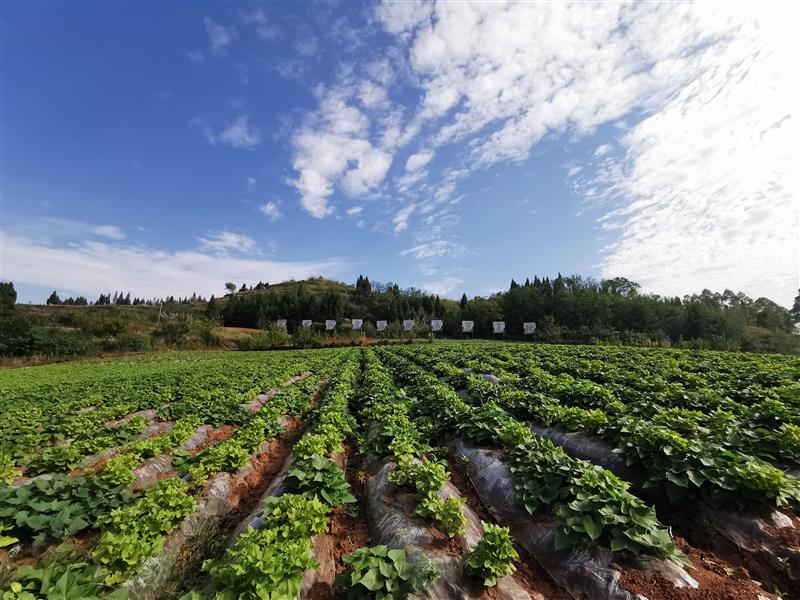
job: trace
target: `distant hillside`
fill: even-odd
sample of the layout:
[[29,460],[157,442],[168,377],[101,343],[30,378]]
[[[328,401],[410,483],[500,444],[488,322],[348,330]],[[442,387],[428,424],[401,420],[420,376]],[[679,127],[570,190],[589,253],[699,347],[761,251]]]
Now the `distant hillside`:
[[319,277],[314,277],[308,279],[299,281],[293,280],[271,284],[266,284],[261,288],[255,288],[236,292],[236,294],[245,296],[249,294],[276,294],[295,293],[297,289],[301,284],[307,293],[313,295],[319,295],[327,293],[336,293],[351,294],[356,291],[356,286]]
[[[444,337],[461,337],[461,321],[474,321],[474,337],[493,338],[492,321],[504,321],[506,339],[522,339],[523,323],[536,322],[535,340],[549,342],[630,344],[634,345],[798,353],[800,338],[794,332],[800,321],[800,295],[791,311],[765,298],[752,299],[741,293],[703,291],[696,295],[672,298],[640,293],[638,284],[623,278],[600,280],[578,276],[558,277],[533,278],[520,283],[512,280],[508,290],[489,296],[448,300],[415,288],[401,289],[398,285],[374,283],[360,275],[354,285],[320,278],[271,284],[260,282],[254,285],[225,284],[228,293],[206,300],[199,297],[142,300],[118,293],[101,295],[102,303],[88,306],[63,305],[54,292],[49,306],[16,306],[13,285],[0,283],[0,356],[81,354],[91,351],[144,350],[161,347],[212,346],[221,342],[219,327],[270,330],[278,320],[287,320],[288,335],[324,335],[324,320],[336,319],[338,332],[348,334],[349,319],[364,319],[363,334],[376,335],[376,320],[389,321],[384,335],[400,338],[402,320],[415,321],[414,336],[430,335],[430,319],[442,319]],[[311,329],[301,328],[302,320],[312,320]]]

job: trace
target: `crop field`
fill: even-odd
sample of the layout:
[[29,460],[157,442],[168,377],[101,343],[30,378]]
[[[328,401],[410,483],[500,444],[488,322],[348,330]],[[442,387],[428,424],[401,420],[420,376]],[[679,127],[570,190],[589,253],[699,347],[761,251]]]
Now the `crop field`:
[[800,358],[784,356],[586,346],[558,346],[485,342],[446,342],[429,344],[263,352],[180,352],[0,371],[0,593],[3,599],[321,599],[404,598],[519,600],[699,600],[800,598]]

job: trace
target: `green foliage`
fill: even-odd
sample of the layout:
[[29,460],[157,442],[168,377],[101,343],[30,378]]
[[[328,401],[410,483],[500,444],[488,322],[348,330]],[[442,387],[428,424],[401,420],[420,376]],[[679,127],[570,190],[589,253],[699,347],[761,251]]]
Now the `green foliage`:
[[6,531],[12,531],[16,537],[32,541],[36,549],[51,539],[65,539],[95,524],[107,514],[128,502],[132,495],[119,486],[112,485],[96,477],[69,477],[55,474],[51,479],[36,480],[20,487],[0,486],[0,526]]
[[309,459],[315,455],[322,456],[326,456],[333,453],[342,451],[341,436],[338,432],[332,435],[323,433],[313,433],[304,437],[296,443],[293,449],[293,454],[300,459]]
[[65,564],[55,561],[35,566],[22,566],[17,570],[12,588],[15,595],[8,597],[23,600],[98,600],[102,598],[109,600],[127,600],[129,591],[123,589],[107,594],[102,593],[104,585],[104,576],[99,566],[81,562]]
[[10,455],[5,452],[0,451],[0,484],[11,484],[16,479],[17,475],[16,467],[14,459]]
[[[146,421],[141,418],[133,418],[127,424],[106,428],[102,426],[102,422],[117,415],[111,416],[107,411],[97,410],[73,419],[63,426],[63,432],[67,435],[75,435],[75,440],[69,443],[46,447],[42,453],[31,461],[25,472],[32,474],[69,471],[79,466],[87,456],[128,442],[143,431]],[[127,406],[122,412],[129,412]]]
[[463,509],[465,500],[452,496],[443,499],[438,492],[429,492],[421,497],[421,500],[415,512],[422,517],[434,520],[442,531],[449,537],[459,535],[463,535],[465,531],[466,519]]
[[607,471],[569,457],[561,448],[557,448],[549,441],[536,439],[513,450],[510,464],[516,490],[528,511],[533,513],[542,506],[552,507],[560,525],[555,541],[557,549],[573,545],[587,545],[597,542],[605,544],[615,550],[625,549],[635,554],[645,553],[665,557],[674,556],[677,552],[667,530],[659,524],[654,510],[627,491],[628,485]]
[[319,565],[311,558],[311,537],[326,530],[328,507],[317,499],[293,494],[285,494],[276,498],[269,498],[264,504],[265,514],[262,530],[249,529],[242,533],[223,559],[216,561],[207,561],[204,565],[221,589],[216,595],[217,600],[257,599],[278,600],[293,600],[300,591],[303,573],[308,569],[315,568]]
[[249,529],[240,535],[234,547],[229,550],[224,560],[204,563],[204,567],[216,581],[221,590],[214,597],[218,600],[256,599],[261,600],[294,600],[301,589],[302,577],[307,569],[317,568],[318,564],[309,554],[312,546],[310,538],[284,538],[280,530],[266,528],[259,530]]
[[420,592],[430,583],[438,578],[439,574],[434,565],[422,556],[409,558],[403,549],[388,549],[385,545],[361,548],[343,557],[343,562],[349,566],[348,570],[338,579],[339,583],[348,587],[347,594],[350,599],[403,600],[407,595]]
[[327,514],[330,509],[328,505],[324,504],[316,497],[309,498],[302,495],[288,493],[280,496],[267,498],[264,504],[264,527],[275,529],[280,537],[290,539],[309,538],[327,529]]
[[252,334],[241,338],[236,341],[238,348],[245,351],[266,350],[277,347],[290,345],[291,339],[285,328],[275,328],[270,330]]
[[515,572],[516,568],[513,564],[513,560],[519,556],[514,548],[508,529],[500,526],[482,522],[483,530],[483,536],[475,548],[464,557],[464,564],[468,572],[484,580],[484,586],[494,587],[500,579]]
[[103,533],[93,557],[109,572],[105,583],[112,585],[119,583],[137,572],[139,567],[144,560],[159,553],[163,547],[164,540],[163,535],[172,532],[196,507],[196,500],[187,493],[187,484],[175,477],[161,481],[146,491],[143,497],[131,504],[114,510],[100,521]]
[[397,466],[389,475],[389,480],[397,485],[412,485],[421,493],[438,492],[448,479],[448,475],[444,460],[424,460],[413,458],[398,461]]
[[251,415],[240,405],[251,397],[242,397],[242,394],[231,394],[230,390],[220,387],[214,388],[197,390],[164,408],[159,411],[159,417],[166,420],[174,420],[192,416],[216,427],[226,424],[241,424],[248,420]]
[[167,431],[157,436],[136,442],[128,446],[125,452],[113,456],[106,464],[100,476],[111,484],[122,485],[127,485],[135,481],[135,470],[143,459],[153,457],[164,453],[186,442],[203,421],[195,417],[187,417],[176,422],[174,426]]
[[310,458],[296,460],[288,472],[286,483],[288,489],[305,495],[319,498],[332,507],[357,501],[351,493],[343,472],[335,462],[323,456],[315,455]]
[[10,531],[14,528],[9,524],[0,522],[0,548],[5,548],[3,547],[9,546],[19,541],[16,537],[5,535],[4,532]]

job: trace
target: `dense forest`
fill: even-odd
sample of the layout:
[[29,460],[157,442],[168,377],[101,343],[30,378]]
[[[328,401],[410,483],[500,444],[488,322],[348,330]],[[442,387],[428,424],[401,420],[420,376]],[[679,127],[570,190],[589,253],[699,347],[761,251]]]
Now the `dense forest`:
[[[0,283],[0,356],[50,355],[57,356],[120,351],[142,351],[164,347],[245,346],[225,338],[229,328],[273,329],[277,320],[286,318],[290,342],[306,344],[321,339],[324,320],[339,320],[337,336],[355,335],[349,329],[349,318],[365,319],[363,335],[375,336],[375,320],[386,320],[390,322],[385,337],[402,337],[401,320],[412,319],[417,323],[412,335],[419,337],[430,335],[430,319],[443,319],[445,337],[461,337],[461,320],[475,321],[474,337],[492,337],[492,321],[506,321],[506,339],[522,339],[522,322],[533,321],[538,325],[533,340],[547,342],[601,343],[749,351],[800,353],[800,292],[791,310],[765,298],[752,299],[741,293],[707,291],[681,298],[641,293],[639,284],[623,278],[600,280],[574,275],[565,277],[560,275],[554,278],[536,276],[521,283],[512,280],[508,289],[488,297],[461,297],[460,301],[445,299],[414,288],[401,289],[397,284],[373,282],[361,275],[353,286],[320,278],[271,284],[225,284],[226,294],[206,300],[197,294],[186,298],[131,299],[130,293],[102,293],[94,303],[83,297],[62,299],[54,292],[45,306],[18,305],[12,283]],[[304,318],[315,322],[310,331],[299,331]]]
[[354,287],[310,291],[308,282],[286,283],[272,293],[259,293],[245,289],[228,295],[224,302],[211,299],[206,308],[208,317],[220,318],[225,325],[264,328],[279,319],[287,319],[289,328],[298,327],[302,319],[314,320],[360,318],[370,322],[382,319],[395,323],[398,332],[400,319],[413,319],[424,324],[434,317],[443,319],[445,336],[460,337],[461,320],[475,321],[475,337],[492,337],[491,321],[505,320],[508,337],[522,337],[522,322],[533,321],[538,325],[536,338],[545,341],[602,342],[792,352],[798,349],[798,337],[792,333],[800,320],[800,294],[791,311],[765,298],[754,300],[741,293],[704,291],[692,296],[668,298],[640,293],[638,284],[622,277],[600,281],[576,275],[565,277],[559,275],[554,278],[535,277],[520,284],[512,280],[508,290],[487,298],[462,296],[460,302],[440,298],[416,289],[401,289],[395,284],[372,283],[360,275]]

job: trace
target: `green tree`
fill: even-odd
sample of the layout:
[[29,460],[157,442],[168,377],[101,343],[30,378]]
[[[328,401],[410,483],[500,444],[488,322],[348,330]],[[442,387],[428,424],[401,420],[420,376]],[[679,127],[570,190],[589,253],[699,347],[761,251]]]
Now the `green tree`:
[[225,287],[228,292],[232,294],[236,291],[236,284],[232,282],[225,282]]
[[[796,325],[800,324],[800,289],[798,289],[798,295],[794,299],[793,307],[790,311],[792,323]],[[13,285],[12,288],[13,291]]]
[[54,290],[50,296],[48,298],[46,302],[47,305],[58,305],[62,304],[62,302],[56,291]]
[[17,295],[16,291],[12,282],[0,282],[0,314],[3,314],[12,310],[13,310],[16,303]]

